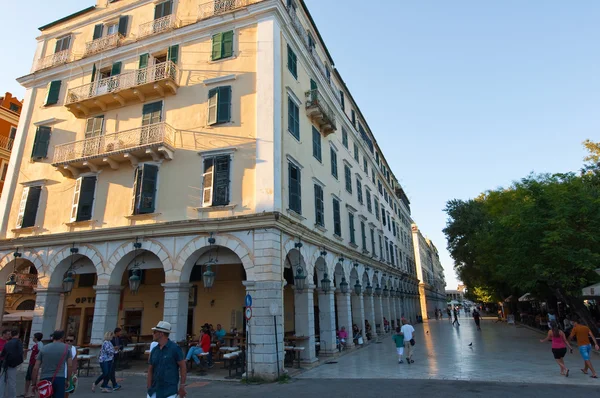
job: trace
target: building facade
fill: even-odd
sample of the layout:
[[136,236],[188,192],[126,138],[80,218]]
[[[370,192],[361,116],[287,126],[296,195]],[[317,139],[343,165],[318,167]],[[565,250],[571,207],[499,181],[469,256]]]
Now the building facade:
[[[305,4],[300,0],[215,0],[202,4],[189,0],[98,0],[97,5],[42,27],[32,72],[18,80],[26,89],[23,113],[8,171],[6,193],[1,198],[0,280],[15,275],[19,290],[27,277],[36,281],[32,331],[48,334],[58,326],[76,335],[78,343],[100,344],[104,333],[118,325],[131,334],[145,336],[161,318],[173,324],[172,340],[183,341],[206,323],[250,331],[248,362],[255,374],[273,379],[282,367],[284,339],[287,335],[306,336],[299,343],[304,363],[315,363],[317,336],[323,357],[336,353],[336,330],[357,324],[365,336],[365,319],[372,325],[374,337],[383,332],[384,318],[396,326],[402,316],[414,321],[420,310],[419,287],[411,230],[410,203],[334,64]],[[246,323],[244,316],[245,295],[252,296],[252,318]],[[132,277],[139,278],[139,290],[131,290]],[[207,275],[214,275],[214,286],[205,286]]]
[[7,91],[4,96],[0,98],[0,195],[1,195],[7,175],[10,157],[14,140],[16,136],[19,119],[23,103],[13,96]]
[[424,320],[435,317],[435,310],[438,309],[442,310],[446,308],[445,280],[443,267],[440,261],[437,249],[431,240],[423,236],[416,224],[412,224],[412,230],[415,260],[417,269],[417,276],[419,280],[419,284],[420,314]]

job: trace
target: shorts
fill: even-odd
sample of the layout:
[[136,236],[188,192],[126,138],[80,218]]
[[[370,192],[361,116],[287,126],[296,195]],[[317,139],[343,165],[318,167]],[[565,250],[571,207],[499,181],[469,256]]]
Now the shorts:
[[589,345],[579,346],[579,350],[582,357],[584,361],[590,360],[591,344],[587,344]]
[[402,356],[404,352],[404,347],[396,347],[397,351],[397,354],[400,356]]
[[566,347],[564,348],[554,348],[553,347],[552,352],[554,356],[554,359],[559,359],[563,358],[566,354],[567,353],[567,349]]
[[34,367],[35,364],[34,363],[30,363],[28,366],[25,378],[26,381],[31,381],[32,379],[32,371]]

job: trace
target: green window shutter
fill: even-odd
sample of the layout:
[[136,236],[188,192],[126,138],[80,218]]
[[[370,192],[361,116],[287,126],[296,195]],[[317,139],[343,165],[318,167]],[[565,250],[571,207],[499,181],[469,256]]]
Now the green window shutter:
[[297,79],[297,59],[296,55],[288,44],[287,46],[288,56],[288,68],[291,74]]
[[149,55],[147,52],[146,54],[142,54],[139,59],[139,69],[142,69],[148,67]]
[[160,122],[161,121],[162,107],[162,101],[146,104],[143,107],[142,127],[144,126]]
[[122,63],[123,62],[114,62],[111,69],[111,76],[119,75],[121,73]]
[[97,24],[99,25],[95,25],[93,35],[93,40],[95,40],[101,38],[102,36],[104,25],[102,24]]
[[299,168],[289,163],[288,169],[289,179],[289,208],[299,214],[301,214],[301,187],[300,183],[301,179],[301,173]]
[[229,205],[229,195],[230,173],[230,156],[228,155],[215,157],[215,174],[213,188],[214,186],[213,199],[213,206],[225,205]]
[[310,82],[311,91],[317,90],[318,88],[317,84],[312,78]]
[[94,82],[96,75],[97,69],[96,71],[96,66],[97,65],[93,64],[92,74],[91,78],[91,82]]
[[216,89],[212,89],[209,91],[208,106],[208,123],[209,125],[216,124],[217,122],[217,110],[218,92],[218,88],[214,88]]
[[57,81],[53,81],[49,84],[45,105],[52,105],[57,103],[59,98],[61,85],[61,81],[59,80],[55,80]]
[[332,148],[330,148],[331,168],[331,173],[333,177],[338,178],[337,158],[337,154],[335,150]]
[[27,196],[23,217],[21,225],[21,228],[25,228],[34,226],[36,218],[39,205],[39,201],[41,194],[42,186],[34,186],[29,188],[29,192]]
[[153,213],[155,209],[156,190],[157,186],[158,168],[156,165],[144,164],[142,176],[141,180],[140,199],[138,214],[144,214]]
[[223,33],[222,38],[222,58],[227,58],[233,56],[233,42],[234,32],[232,31],[228,31]]
[[122,16],[119,18],[118,29],[118,33],[122,35],[122,36],[126,36],[128,27],[129,16]]
[[345,110],[345,102],[344,93],[341,89],[339,92],[340,94],[341,106],[342,110]]
[[76,221],[84,221],[91,220],[94,200],[95,195],[96,181],[96,176],[91,176],[89,177],[84,177],[81,183],[80,193],[77,214]]
[[217,88],[219,91],[217,101],[218,101],[217,110],[217,123],[222,123],[229,122],[231,118],[231,86],[225,86]]
[[312,127],[313,150],[313,155],[316,159],[320,161],[322,160],[321,141],[321,136],[319,132],[316,128]]
[[212,36],[212,61],[217,60],[222,58],[222,48],[223,34],[219,33]]
[[42,159],[47,157],[48,150],[50,139],[51,132],[51,128],[46,126],[39,126],[37,129],[33,147],[32,156],[33,159]]
[[169,46],[167,59],[175,64],[179,63],[178,62],[179,52],[179,45],[174,45],[170,47]]

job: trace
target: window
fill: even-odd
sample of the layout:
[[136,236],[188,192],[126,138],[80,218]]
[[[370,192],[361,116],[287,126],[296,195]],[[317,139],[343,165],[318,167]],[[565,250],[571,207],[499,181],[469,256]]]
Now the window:
[[324,210],[323,191],[323,187],[318,184],[314,184],[315,208],[316,219],[315,223],[319,226],[324,227]]
[[333,198],[333,212],[334,230],[334,234],[338,236],[339,237],[341,237],[341,228],[340,207],[340,201],[335,198]]
[[385,244],[385,253],[386,255],[385,260],[389,262],[389,257],[390,259],[389,252],[389,245],[386,237]]
[[365,191],[366,195],[367,209],[369,213],[372,213],[371,193],[369,189],[366,189]]
[[295,165],[289,162],[288,166],[289,182],[289,208],[299,214],[302,214],[301,205],[301,170]]
[[288,58],[288,69],[294,78],[297,79],[297,56],[288,44],[287,46]]
[[346,130],[342,127],[342,142],[344,146],[344,147],[348,148],[349,145],[348,140],[348,134]]
[[358,163],[359,161],[359,151],[358,146],[356,142],[353,143],[354,151],[354,158]]
[[155,10],[154,19],[156,20],[162,18],[166,16],[171,15],[172,11],[172,0],[171,0],[166,1],[161,3],[159,3],[155,6]]
[[321,140],[321,135],[318,130],[314,127],[312,127],[312,135],[313,153],[313,157],[314,157],[320,162],[322,161]]
[[360,204],[364,204],[363,198],[362,185],[361,181],[357,178],[356,183],[357,187],[357,191],[358,201]]
[[85,274],[81,274],[77,275],[78,281],[78,287],[92,287],[95,285],[96,281],[96,273],[87,273]]
[[0,181],[5,181],[6,179],[7,172],[8,168],[8,163],[4,163],[2,167],[2,172],[0,177]]
[[68,35],[57,39],[55,46],[55,53],[57,53],[68,50],[70,48],[71,36],[72,35]]
[[96,176],[90,176],[86,177],[81,177],[76,180],[70,219],[73,222],[86,221],[91,220],[93,212],[93,205],[95,197],[96,180]]
[[[102,135],[103,131],[104,117],[103,115],[87,119],[86,124],[85,137],[86,139],[96,137]],[[85,153],[85,147],[84,150]]]
[[390,257],[390,261],[393,265],[394,263],[394,254],[393,245],[390,241],[389,245],[390,251],[389,249]]
[[142,164],[137,167],[135,172],[133,206],[133,215],[154,213],[155,212],[158,171],[158,166],[150,164]]
[[331,173],[334,178],[338,179],[338,174],[337,157],[337,153],[331,146],[330,151],[331,169]]
[[209,90],[208,107],[208,124],[211,125],[229,122],[231,118],[231,86],[222,86]]
[[372,167],[371,170],[371,179],[373,184],[377,183],[376,182],[375,171]]
[[360,224],[361,233],[362,252],[368,252],[367,247],[366,233],[365,224],[362,220]]
[[308,42],[309,48],[314,50],[315,46],[315,42],[313,38],[311,33],[309,32],[307,32],[308,38]]
[[374,208],[376,219],[378,220],[380,219],[379,212],[379,202],[377,198],[375,196],[374,199]]
[[374,229],[370,229],[370,232],[371,244],[372,251],[373,257],[376,253],[376,248],[375,237],[375,233]]
[[352,124],[355,128],[356,126],[356,115],[355,110],[352,109],[351,112],[351,118]]
[[347,192],[352,193],[352,183],[350,167],[348,165],[344,165],[345,179],[345,187],[347,191]]
[[16,104],[12,103],[10,103],[9,106],[9,110],[14,112],[19,114],[21,107]]
[[367,178],[369,174],[367,158],[365,155],[363,158],[363,167],[365,172],[367,176]]
[[384,260],[383,253],[383,244],[382,237],[383,236],[379,235],[379,247],[380,259]]
[[295,102],[288,96],[288,130],[295,138],[299,140],[300,136],[299,123],[299,109]]
[[107,31],[106,35],[109,36],[113,34],[118,33],[118,26],[117,22],[106,26],[107,30]]
[[356,245],[355,238],[354,217],[354,214],[350,212],[348,213],[349,217],[349,223],[350,239],[350,243],[354,245]]
[[[387,222],[388,230],[391,231],[390,213],[388,211],[387,216]],[[385,223],[384,224],[385,226]]]
[[386,224],[386,214],[385,210],[383,206],[381,206],[382,219],[384,227]]
[[162,118],[162,101],[157,101],[159,102],[149,103],[144,105],[142,112],[142,126],[146,126],[157,123],[161,122]]
[[345,100],[344,93],[341,89],[339,92],[340,96],[340,101],[341,107],[344,112],[345,109]]
[[392,220],[392,227],[393,235],[396,236],[397,236],[396,229],[396,225],[395,220]]
[[212,157],[203,158],[203,194],[202,207],[219,206],[225,206],[229,204],[230,200],[230,165],[231,159],[229,155],[220,155]]
[[380,195],[383,195],[383,188],[382,184],[380,180],[378,180],[378,188]]
[[14,140],[16,136],[17,128],[18,127],[11,126],[9,135],[9,139]]
[[19,207],[19,209],[16,228],[22,228],[33,227],[35,224],[42,187],[40,186],[33,186],[29,187],[24,187]]
[[38,126],[37,128],[31,157],[35,160],[43,159],[47,157],[48,149],[50,140],[51,132],[51,128],[47,126]]
[[55,80],[57,81],[52,81],[48,86],[47,94],[44,105],[46,106],[56,104],[58,103],[59,95],[60,95],[61,81],[59,80]]
[[212,54],[211,58],[213,61],[228,58],[233,56],[233,31],[229,31],[216,34],[212,36]]

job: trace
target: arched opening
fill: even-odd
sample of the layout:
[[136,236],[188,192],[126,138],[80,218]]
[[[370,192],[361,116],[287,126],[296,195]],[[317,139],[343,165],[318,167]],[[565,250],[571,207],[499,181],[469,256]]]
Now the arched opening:
[[28,342],[31,329],[33,315],[33,311],[35,307],[35,288],[37,285],[37,270],[29,259],[18,258],[9,262],[0,273],[0,279],[3,283],[6,282],[10,275],[15,274],[10,278],[15,284],[6,287],[6,295],[4,309],[5,314],[2,318],[2,327],[19,329],[24,342]]
[[[294,290],[295,282],[295,277],[299,267],[301,267],[306,276],[306,267],[304,259],[299,250],[293,249],[287,253],[284,265],[284,278],[287,283],[284,289],[283,300],[284,298],[284,336],[294,334],[296,329],[295,318],[295,294]],[[313,280],[312,278],[308,277],[305,286],[307,286],[309,282]]]
[[19,311],[33,311],[35,307],[35,300],[29,299],[24,301],[23,301],[17,306],[16,310]]

